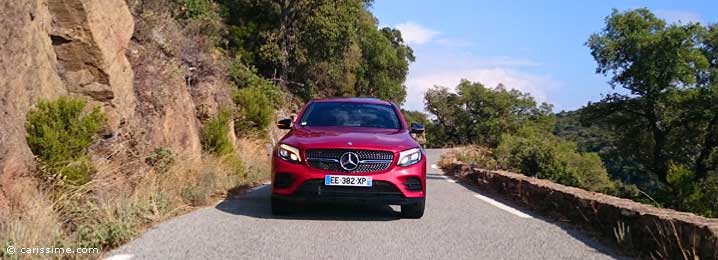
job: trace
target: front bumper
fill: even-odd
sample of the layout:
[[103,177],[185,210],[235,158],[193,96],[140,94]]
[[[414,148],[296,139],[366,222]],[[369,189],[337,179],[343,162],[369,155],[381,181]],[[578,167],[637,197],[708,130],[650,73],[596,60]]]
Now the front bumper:
[[[384,171],[372,173],[355,173],[331,172],[310,167],[305,163],[293,163],[285,161],[273,154],[272,173],[272,197],[289,200],[310,201],[351,201],[397,205],[415,203],[424,198],[426,191],[426,158],[424,154],[420,163],[405,167],[401,167],[394,164]],[[324,186],[324,176],[329,175],[345,175],[372,176],[373,187],[348,187]],[[421,184],[421,189],[409,188],[418,180]],[[277,185],[277,175],[283,175],[284,183]],[[286,184],[287,174],[291,181]]]

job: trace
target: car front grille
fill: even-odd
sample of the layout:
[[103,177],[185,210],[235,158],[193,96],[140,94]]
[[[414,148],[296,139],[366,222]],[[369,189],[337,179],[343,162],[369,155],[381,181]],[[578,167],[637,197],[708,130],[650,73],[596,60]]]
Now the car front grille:
[[[310,166],[314,168],[324,170],[336,172],[360,173],[384,171],[390,166],[394,158],[394,153],[387,151],[365,150],[332,149],[331,149],[312,149],[306,151],[307,160]],[[348,152],[352,152],[357,154],[359,161],[358,167],[351,171],[343,169],[340,165],[339,161],[341,156]]]

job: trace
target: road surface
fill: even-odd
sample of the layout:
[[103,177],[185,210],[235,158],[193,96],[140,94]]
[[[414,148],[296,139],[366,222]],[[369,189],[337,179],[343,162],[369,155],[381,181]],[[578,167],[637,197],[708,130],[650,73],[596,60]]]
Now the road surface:
[[[313,205],[291,216],[275,217],[270,213],[269,200],[270,192],[267,184],[240,197],[223,201],[213,207],[203,208],[165,222],[149,230],[145,234],[107,255],[112,259],[366,259],[611,259],[618,257],[614,251],[574,228],[545,219],[515,205],[447,178],[436,167],[429,167],[428,175],[426,211],[423,219],[400,219],[397,206]],[[429,165],[435,164],[443,150],[427,150]]]

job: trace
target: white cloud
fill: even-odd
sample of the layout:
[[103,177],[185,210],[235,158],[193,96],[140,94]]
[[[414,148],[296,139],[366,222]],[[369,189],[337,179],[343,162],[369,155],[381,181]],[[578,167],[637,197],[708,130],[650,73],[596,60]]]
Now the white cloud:
[[432,40],[432,38],[438,34],[438,32],[427,28],[413,22],[405,22],[394,26],[400,30],[403,38],[406,43],[410,44],[414,44],[418,45],[426,43]]
[[670,23],[682,23],[701,22],[701,18],[699,14],[693,12],[687,11],[665,10],[657,10],[656,13],[657,16],[664,19]]
[[547,75],[543,75],[528,73],[515,68],[507,67],[480,67],[468,68],[457,70],[445,70],[429,72],[418,75],[411,72],[406,82],[407,90],[407,98],[404,107],[411,110],[415,110],[424,111],[423,97],[426,91],[436,85],[447,87],[453,91],[462,78],[474,82],[479,82],[488,87],[495,87],[499,84],[503,84],[506,88],[515,89],[529,93],[539,101],[548,101],[550,93],[560,86],[560,82]]
[[472,43],[462,39],[454,38],[442,38],[435,40],[436,45],[437,44],[445,47],[456,48],[472,47],[473,45]]

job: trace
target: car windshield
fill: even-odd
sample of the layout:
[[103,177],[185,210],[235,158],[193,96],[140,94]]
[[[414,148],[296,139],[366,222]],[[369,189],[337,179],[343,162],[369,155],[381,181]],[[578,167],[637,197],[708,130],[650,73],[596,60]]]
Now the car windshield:
[[314,102],[308,107],[300,122],[300,126],[338,126],[379,128],[392,129],[401,129],[401,125],[393,107],[391,105],[343,102]]

